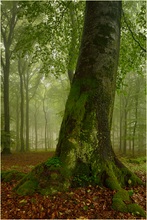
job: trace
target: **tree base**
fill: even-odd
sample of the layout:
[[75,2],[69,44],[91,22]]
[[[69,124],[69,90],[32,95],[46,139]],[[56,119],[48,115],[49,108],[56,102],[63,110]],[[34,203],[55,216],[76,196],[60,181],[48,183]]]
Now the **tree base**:
[[[130,197],[129,192],[121,188],[127,186],[135,186],[133,185],[143,184],[142,182],[136,175],[132,173],[126,168],[122,166],[121,162],[116,161],[116,164],[109,161],[102,165],[101,166],[101,172],[95,172],[90,168],[92,167],[78,160],[76,167],[72,172],[68,170],[66,166],[61,162],[59,158],[53,157],[44,163],[40,164],[33,169],[29,174],[24,177],[14,189],[16,193],[23,196],[27,195],[31,195],[36,192],[45,195],[50,195],[54,194],[58,192],[62,192],[66,191],[71,187],[79,187],[77,186],[83,187],[89,185],[95,185],[104,186],[117,191],[113,198],[112,208],[118,211],[125,212],[130,212],[137,213],[145,218],[145,213],[143,209],[139,206],[135,204],[132,204]],[[96,170],[98,171],[98,166]],[[119,167],[121,164],[121,168]]]
[[54,194],[60,191],[67,191],[70,185],[70,182],[69,173],[61,162],[57,157],[53,157],[44,163],[40,164],[33,169],[27,176],[23,178],[20,182],[14,189],[18,195],[30,195],[36,192],[40,193],[44,195]]
[[[41,164],[40,164],[33,169],[29,174],[25,176],[15,188],[16,192],[21,195],[27,195],[32,194],[36,192],[43,194],[53,194],[59,191],[67,191],[71,187],[84,187],[90,185],[98,185],[102,187],[107,187],[113,190],[121,190],[123,187],[128,186],[140,185],[144,183],[140,180],[137,176],[131,172],[124,166],[118,161],[115,163],[111,161],[103,163],[100,165],[95,166],[94,163],[90,165],[78,160],[74,169],[75,170],[69,170],[66,165],[61,162],[60,158],[54,157]],[[120,169],[120,163],[122,167]]]

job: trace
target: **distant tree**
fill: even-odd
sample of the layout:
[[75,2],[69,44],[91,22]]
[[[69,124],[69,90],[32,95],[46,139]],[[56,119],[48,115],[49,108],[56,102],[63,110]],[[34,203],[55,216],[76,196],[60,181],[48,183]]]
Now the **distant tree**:
[[26,67],[26,62],[19,57],[18,62],[18,71],[20,79],[20,116],[21,120],[20,125],[20,145],[21,143],[20,151],[23,152],[25,151],[24,135],[24,81],[23,77],[24,79],[24,74]]
[[1,28],[2,40],[4,48],[1,55],[1,62],[3,70],[4,77],[3,78],[4,101],[4,128],[5,142],[3,147],[3,153],[9,154],[10,152],[11,154],[10,147],[10,119],[9,100],[9,81],[10,67],[10,63],[14,48],[13,42],[14,38],[14,31],[18,20],[17,16],[18,10],[17,4],[18,6],[18,2],[12,1],[13,2],[8,2],[2,1],[1,12],[1,21],[2,23]]

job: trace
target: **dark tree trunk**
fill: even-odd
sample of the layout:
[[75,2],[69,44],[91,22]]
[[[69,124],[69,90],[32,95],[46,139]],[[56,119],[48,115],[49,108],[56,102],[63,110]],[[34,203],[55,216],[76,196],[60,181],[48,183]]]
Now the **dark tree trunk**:
[[4,124],[5,140],[3,152],[5,154],[9,154],[11,153],[10,148],[10,119],[9,102],[9,79],[10,63],[9,56],[7,51],[5,52],[6,54],[6,63],[4,69]]
[[[2,56],[1,57],[1,61],[3,69],[4,77],[4,129],[5,139],[4,148],[2,153],[6,154],[10,154],[11,153],[10,148],[10,120],[9,101],[9,83],[10,65],[10,61],[12,53],[10,48],[12,44],[13,41],[14,29],[17,22],[17,17],[16,19],[17,11],[17,2],[10,3],[10,8],[7,8],[7,6],[3,1],[2,8],[2,13],[1,17],[2,23],[1,28],[2,38],[4,45],[5,49],[4,60]],[[7,17],[6,15],[9,9],[10,13]],[[7,25],[4,24],[6,23]]]
[[[120,24],[121,2],[87,2],[84,30],[80,54],[75,75],[67,103],[64,117],[60,132],[59,140],[56,152],[56,155],[66,157],[66,152],[72,150],[67,146],[70,145],[77,144],[77,153],[78,155],[79,143],[80,141],[80,146],[96,146],[91,150],[98,152],[99,150],[98,156],[102,155],[107,158],[106,154],[113,155],[110,138],[110,130],[115,90],[116,77],[118,58],[119,50],[120,28]],[[73,155],[76,161],[77,155]],[[114,10],[116,11],[114,17]],[[88,139],[88,144],[86,139]]]
[[[112,148],[110,133],[116,85],[116,78],[119,54],[120,34],[121,2],[108,1],[104,2],[100,1],[96,2],[87,1],[86,6],[85,23],[79,57],[75,74],[73,79],[69,96],[67,101],[63,120],[60,131],[59,139],[56,151],[56,154],[70,171],[71,175],[76,176],[84,175],[89,176],[95,176],[98,184],[107,186],[111,188],[117,188],[127,183],[127,179],[121,171],[122,168],[126,169],[124,165],[117,159]],[[115,165],[119,171],[115,173]],[[120,182],[120,174],[122,177]],[[131,174],[128,175],[130,178]]]

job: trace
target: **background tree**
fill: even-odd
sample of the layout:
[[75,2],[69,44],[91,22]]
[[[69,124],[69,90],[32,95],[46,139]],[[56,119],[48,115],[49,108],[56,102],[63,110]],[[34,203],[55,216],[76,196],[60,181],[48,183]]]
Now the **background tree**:
[[2,52],[1,60],[3,71],[4,77],[3,77],[4,101],[4,138],[3,153],[5,153],[9,154],[10,152],[10,120],[9,101],[9,83],[10,67],[10,63],[12,55],[14,48],[13,42],[14,36],[14,30],[17,23],[17,18],[18,6],[17,8],[18,3],[16,2],[4,2],[3,0],[2,5],[2,12],[1,19],[3,24],[1,27],[2,38],[4,49]]

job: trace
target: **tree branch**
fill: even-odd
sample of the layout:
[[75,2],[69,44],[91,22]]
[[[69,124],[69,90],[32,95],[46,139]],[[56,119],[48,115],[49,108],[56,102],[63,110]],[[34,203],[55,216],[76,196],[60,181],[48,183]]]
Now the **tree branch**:
[[133,39],[144,52],[146,52],[146,49],[143,47],[142,46],[139,41],[135,38],[134,34],[129,25],[125,16],[124,11],[122,11],[122,13],[124,18],[125,24],[126,22],[127,27],[130,32]]

